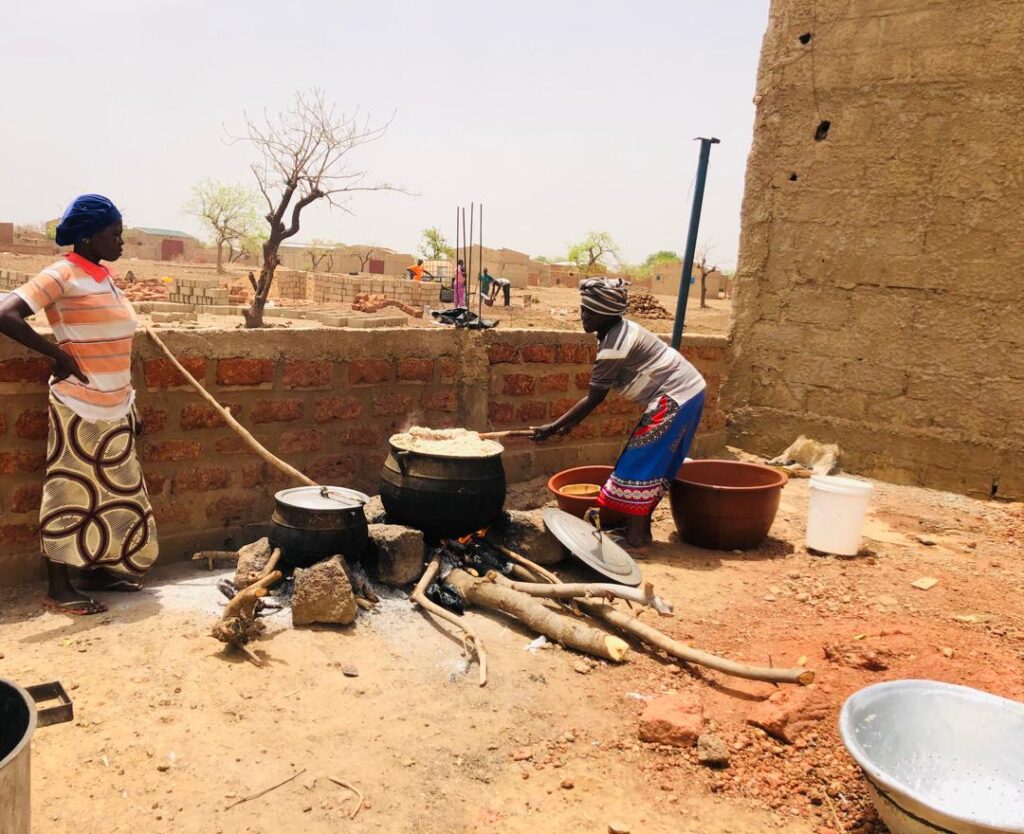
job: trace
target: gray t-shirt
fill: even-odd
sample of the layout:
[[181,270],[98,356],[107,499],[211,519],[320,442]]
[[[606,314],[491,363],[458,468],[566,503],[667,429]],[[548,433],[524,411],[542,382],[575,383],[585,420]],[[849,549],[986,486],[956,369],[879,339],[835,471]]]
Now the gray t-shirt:
[[657,336],[630,320],[622,319],[599,342],[595,365],[590,382],[591,387],[613,390],[642,405],[650,404],[666,394],[678,403],[685,402],[705,388],[706,382],[696,368]]

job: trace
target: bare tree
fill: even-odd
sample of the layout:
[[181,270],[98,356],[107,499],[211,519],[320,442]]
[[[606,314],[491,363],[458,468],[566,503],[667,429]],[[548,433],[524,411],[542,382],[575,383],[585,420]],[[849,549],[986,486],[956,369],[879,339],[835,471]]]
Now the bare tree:
[[246,239],[252,236],[259,221],[259,198],[251,189],[241,185],[228,184],[205,178],[193,187],[191,197],[185,207],[185,212],[197,218],[213,235],[217,253],[217,273],[224,273],[224,247],[228,247],[228,262],[235,261],[236,244],[240,251]]
[[708,307],[706,302],[707,290],[707,276],[719,270],[716,265],[708,266],[711,255],[712,249],[711,243],[704,243],[697,252],[694,261],[694,267],[698,271],[700,278],[700,308],[704,309]]
[[327,265],[327,271],[329,272],[333,269],[335,244],[330,241],[319,239],[314,239],[310,244],[307,254],[309,256],[311,264],[311,271],[315,272],[318,271],[320,264],[326,261]]
[[369,262],[377,251],[374,247],[370,247],[365,253],[361,254],[358,251],[350,253],[353,255],[360,261],[360,272],[366,272]]
[[311,204],[321,199],[331,206],[347,211],[347,197],[356,191],[403,190],[387,184],[365,184],[366,172],[353,168],[348,155],[357,147],[382,138],[391,122],[371,128],[369,117],[361,117],[358,113],[337,115],[333,106],[328,104],[321,89],[296,93],[293,105],[273,118],[265,114],[260,122],[246,115],[247,135],[240,138],[254,145],[262,158],[251,167],[268,207],[269,234],[262,248],[263,258],[259,279],[250,278],[254,291],[253,303],[244,314],[246,327],[263,327],[263,313],[279,260],[280,245],[299,231],[301,212]]

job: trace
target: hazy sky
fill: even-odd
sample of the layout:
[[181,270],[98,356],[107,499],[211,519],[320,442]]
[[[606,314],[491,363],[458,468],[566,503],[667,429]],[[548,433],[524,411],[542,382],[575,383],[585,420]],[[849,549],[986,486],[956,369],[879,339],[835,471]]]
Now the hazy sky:
[[633,262],[663,248],[683,251],[699,135],[715,135],[701,234],[724,265],[735,261],[744,170],[751,134],[756,66],[769,0],[631,0],[525,0],[505,1],[294,0],[290,3],[257,0],[14,0],[3,9],[5,87],[0,99],[0,221],[33,222],[58,215],[72,196],[94,190],[114,198],[131,224],[199,230],[181,210],[192,185],[202,177],[250,183],[248,148],[224,142],[225,129],[240,131],[243,111],[279,110],[297,89],[319,86],[342,109],[360,108],[393,123],[383,140],[359,150],[355,160],[375,179],[401,183],[417,196],[384,193],[356,194],[351,215],[314,208],[306,212],[298,239],[323,238],[413,250],[422,228],[436,224],[452,237],[456,204],[485,204],[484,243],[555,257],[590,229],[609,230]]

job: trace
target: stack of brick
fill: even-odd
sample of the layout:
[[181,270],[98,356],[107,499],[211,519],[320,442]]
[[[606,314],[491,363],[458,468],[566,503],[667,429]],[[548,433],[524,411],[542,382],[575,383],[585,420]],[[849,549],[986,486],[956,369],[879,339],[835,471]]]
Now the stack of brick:
[[0,270],[0,292],[9,292],[25,283],[31,277],[27,274],[11,270]]
[[436,305],[439,300],[439,284],[430,282],[423,283],[397,278],[366,274],[352,275],[313,274],[312,300],[322,304],[334,305],[354,303],[361,294],[380,296],[396,300],[415,307],[431,304]]
[[274,281],[277,287],[280,297],[284,298],[305,300],[307,296],[307,290],[309,273],[297,270],[285,269],[276,269]]
[[173,280],[169,287],[168,301],[196,306],[222,306],[229,304],[229,290],[221,284],[220,280],[215,278],[192,278],[180,277]]
[[397,300],[387,298],[381,295],[360,293],[351,307],[356,312],[375,313],[387,307],[396,307],[408,315],[417,318],[423,318],[423,307],[414,307]]

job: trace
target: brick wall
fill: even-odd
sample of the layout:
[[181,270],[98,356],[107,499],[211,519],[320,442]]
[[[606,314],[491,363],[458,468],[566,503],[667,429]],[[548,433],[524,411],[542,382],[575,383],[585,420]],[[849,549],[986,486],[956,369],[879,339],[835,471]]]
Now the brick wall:
[[1016,0],[889,1],[773,0],[759,71],[754,142],[749,159],[735,295],[735,355],[728,396],[733,442],[751,450],[777,454],[801,433],[842,446],[844,465],[853,471],[895,481],[984,495],[1024,499],[1024,327],[1024,259],[1020,244],[1024,199],[1021,64],[1024,6]]
[[322,273],[313,273],[312,278],[312,301],[329,304],[352,303],[358,294],[367,293],[380,295],[416,306],[427,304],[438,305],[440,285],[434,282],[419,282],[396,278],[365,273],[353,276]]
[[[469,332],[392,329],[370,332],[342,330],[165,332],[161,337],[183,363],[266,447],[315,479],[375,493],[389,435],[412,424],[500,429],[535,424],[551,419],[582,393],[593,356],[592,339],[582,334],[547,332]],[[148,429],[139,450],[154,504],[164,559],[178,558],[196,548],[233,546],[246,525],[268,522],[275,490],[291,485],[253,453],[187,385],[144,336],[135,346],[134,377],[140,411]],[[47,362],[5,339],[0,347],[0,585],[38,576],[37,518],[45,455]],[[638,411],[614,396],[570,438],[538,446],[522,440],[508,443],[505,461],[510,482],[545,475],[574,464],[613,462]],[[726,339],[694,336],[685,340],[684,351],[709,378],[708,406],[699,441],[702,455],[722,448],[725,421],[718,407],[718,391],[726,359]]]

